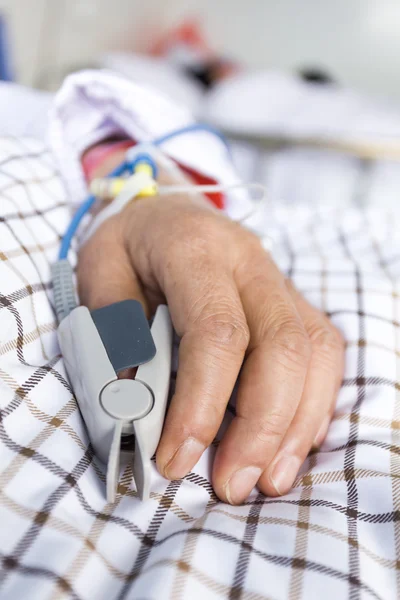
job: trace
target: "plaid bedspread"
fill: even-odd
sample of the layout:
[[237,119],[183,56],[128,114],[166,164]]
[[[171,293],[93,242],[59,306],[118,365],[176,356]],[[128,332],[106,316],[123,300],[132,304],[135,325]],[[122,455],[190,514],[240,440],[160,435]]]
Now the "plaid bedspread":
[[231,507],[218,501],[210,485],[209,468],[218,439],[184,481],[166,482],[154,471],[154,486],[149,503],[140,503],[131,484],[131,470],[124,470],[115,504],[105,503],[105,469],[95,458],[65,373],[57,342],[50,281],[50,267],[69,218],[65,194],[47,149],[37,142],[7,138],[0,140],[0,598],[7,600],[54,600],[60,598],[89,600],[218,599],[240,600],[291,599],[397,599],[400,595],[400,218],[397,204],[362,206],[358,203],[277,205],[260,217],[259,227],[268,227],[275,240],[275,258],[309,300],[326,311],[347,339],[346,372],[336,412],[325,445],[307,459],[291,493],[281,498],[266,498],[255,492],[245,506]]

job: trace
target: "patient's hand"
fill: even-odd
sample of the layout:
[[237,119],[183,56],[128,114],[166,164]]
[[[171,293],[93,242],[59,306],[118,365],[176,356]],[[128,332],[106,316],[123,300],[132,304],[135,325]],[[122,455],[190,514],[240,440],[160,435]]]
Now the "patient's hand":
[[123,213],[104,223],[80,251],[78,276],[81,301],[92,309],[130,298],[139,299],[150,314],[158,304],[167,301],[175,329],[181,338],[177,384],[157,453],[157,464],[161,473],[169,479],[182,478],[191,470],[218,431],[229,399],[238,376],[239,380],[236,415],[222,438],[213,467],[213,485],[218,496],[223,500],[236,504],[243,502],[255,484],[266,494],[274,496],[288,492],[302,463],[313,445],[319,445],[326,435],[342,377],[344,346],[341,336],[324,315],[305,301],[278,269],[255,236],[210,207],[206,200],[176,195],[170,197],[143,199],[131,204]]

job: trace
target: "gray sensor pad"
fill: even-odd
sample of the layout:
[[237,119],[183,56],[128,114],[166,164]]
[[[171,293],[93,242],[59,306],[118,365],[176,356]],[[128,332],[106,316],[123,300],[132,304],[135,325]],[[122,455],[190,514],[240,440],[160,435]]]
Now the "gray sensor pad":
[[126,368],[135,367],[148,362],[153,359],[156,353],[156,349],[146,317],[140,302],[133,300],[127,300],[92,311],[91,315],[103,343],[112,366],[117,373]]

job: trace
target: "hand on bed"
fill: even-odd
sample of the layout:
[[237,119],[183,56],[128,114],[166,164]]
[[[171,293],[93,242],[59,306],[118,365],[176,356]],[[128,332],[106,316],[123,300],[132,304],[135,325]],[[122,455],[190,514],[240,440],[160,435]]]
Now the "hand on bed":
[[213,468],[213,486],[220,499],[235,504],[242,503],[256,484],[263,493],[274,496],[289,492],[300,467],[313,445],[320,445],[327,432],[342,378],[344,347],[342,337],[323,314],[306,302],[281,273],[255,236],[210,207],[206,200],[176,196],[143,200],[131,204],[123,213],[104,223],[80,251],[78,274],[81,302],[93,309],[130,298],[139,299],[150,315],[159,303],[167,301],[175,329],[181,338],[176,392],[171,402],[157,454],[157,466],[167,479],[181,479],[191,470],[217,433],[236,380],[240,374],[235,416],[219,444]]

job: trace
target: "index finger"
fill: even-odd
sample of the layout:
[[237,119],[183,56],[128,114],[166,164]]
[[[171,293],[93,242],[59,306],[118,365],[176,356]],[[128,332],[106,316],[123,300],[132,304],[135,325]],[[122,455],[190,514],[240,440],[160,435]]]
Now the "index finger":
[[179,352],[179,364],[175,394],[170,405],[160,443],[157,452],[157,464],[160,472],[170,479],[181,479],[193,468],[203,452],[212,442],[219,428],[241,367],[249,339],[247,326],[239,295],[232,277],[219,261],[205,256],[195,259],[195,263],[187,262],[190,273],[185,269],[179,273],[174,285],[167,286],[165,291],[173,323],[178,334],[182,336]]

